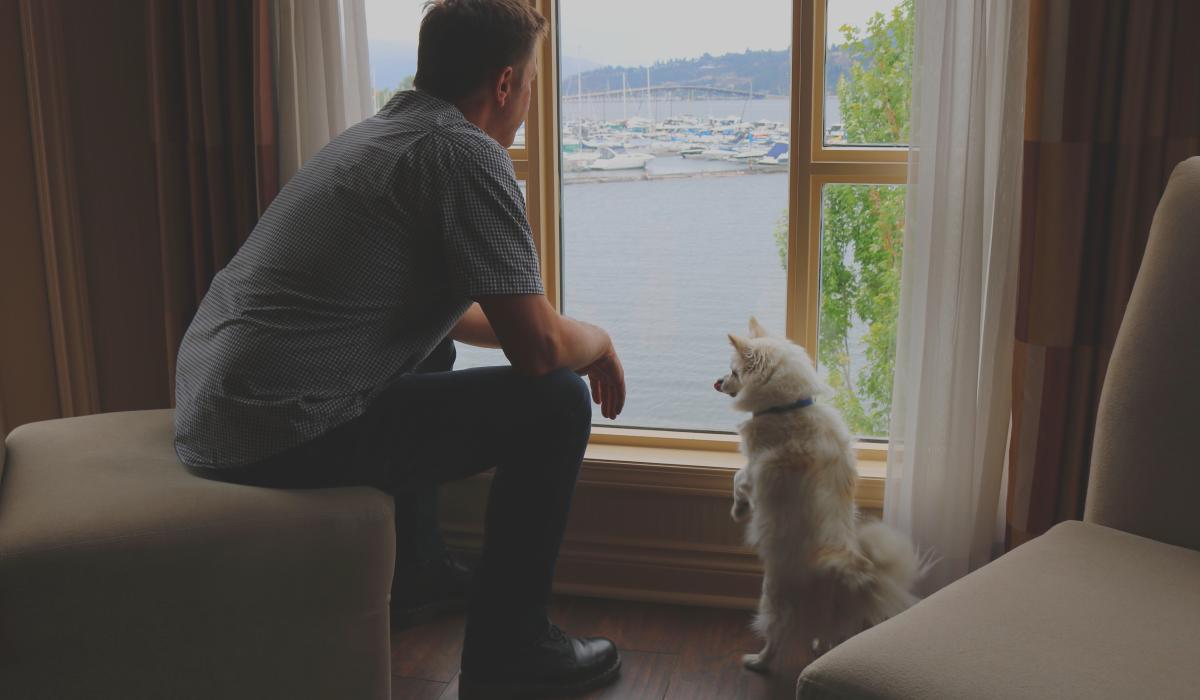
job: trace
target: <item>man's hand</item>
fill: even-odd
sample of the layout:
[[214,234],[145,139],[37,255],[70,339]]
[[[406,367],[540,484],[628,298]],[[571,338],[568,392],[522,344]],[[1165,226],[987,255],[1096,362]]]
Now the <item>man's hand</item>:
[[602,416],[613,420],[619,415],[623,408],[626,392],[623,368],[615,350],[610,343],[608,350],[592,363],[580,369],[578,373],[588,375],[593,401],[601,406]]

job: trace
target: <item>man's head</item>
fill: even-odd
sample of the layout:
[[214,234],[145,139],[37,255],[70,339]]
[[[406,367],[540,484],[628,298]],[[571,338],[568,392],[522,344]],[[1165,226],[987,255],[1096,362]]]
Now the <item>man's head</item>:
[[470,120],[507,148],[511,146],[518,128],[527,115],[532,82],[536,74],[536,49],[538,40],[546,34],[546,19],[526,0],[429,0],[420,28],[417,71],[414,82],[417,88],[456,104]]

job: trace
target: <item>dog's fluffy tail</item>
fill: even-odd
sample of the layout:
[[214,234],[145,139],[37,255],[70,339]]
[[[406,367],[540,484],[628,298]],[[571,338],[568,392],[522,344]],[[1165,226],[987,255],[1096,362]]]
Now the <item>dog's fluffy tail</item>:
[[912,591],[918,581],[934,563],[933,557],[920,555],[907,537],[880,521],[871,521],[860,525],[857,530],[857,538],[860,551],[870,563],[868,575],[861,580],[864,597],[863,612],[866,624],[873,626],[911,607],[919,599]]

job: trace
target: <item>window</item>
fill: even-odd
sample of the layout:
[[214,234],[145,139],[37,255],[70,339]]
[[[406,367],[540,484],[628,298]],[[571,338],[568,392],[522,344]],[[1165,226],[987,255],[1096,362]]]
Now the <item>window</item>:
[[563,313],[598,323],[611,332],[624,361],[631,393],[617,427],[730,432],[740,418],[710,385],[728,363],[727,331],[741,332],[751,313],[776,332],[785,332],[813,353],[853,431],[863,438],[887,438],[903,228],[911,37],[911,0],[754,0],[733,12],[698,12],[690,2],[559,0],[557,8],[561,167],[561,284]]
[[787,278],[772,234],[788,206],[788,156],[791,115],[790,0],[749,0],[734,12],[702,10],[691,0],[559,0],[560,135],[562,150],[562,304],[564,313],[599,324],[611,333],[625,367],[629,393],[617,426],[698,431],[732,431],[739,418],[711,384],[726,371],[729,355],[727,332],[743,332],[750,314],[782,334],[786,322]]
[[814,264],[797,271],[798,299],[816,299],[816,311],[808,304],[796,305],[795,332],[816,355],[820,369],[835,391],[834,401],[854,433],[863,438],[887,439],[890,413],[904,222],[905,179],[911,86],[912,0],[815,1],[812,8],[812,88],[801,92],[800,99],[809,98],[812,129],[804,158],[798,163],[797,188],[804,195],[797,208],[806,214],[793,234]]

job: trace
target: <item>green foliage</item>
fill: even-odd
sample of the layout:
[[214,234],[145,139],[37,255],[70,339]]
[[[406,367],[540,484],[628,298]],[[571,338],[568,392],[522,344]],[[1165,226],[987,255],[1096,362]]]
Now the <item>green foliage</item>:
[[[854,433],[864,436],[887,436],[890,413],[904,222],[905,195],[904,186],[833,184],[825,186],[822,198],[821,285],[818,360],[836,393],[834,401]],[[840,27],[851,62],[848,72],[836,83],[847,143],[904,144],[908,140],[911,82],[912,0],[904,0],[888,15],[878,13],[868,20],[865,31],[848,26]],[[786,268],[787,211],[773,230],[782,263]],[[853,361],[855,347],[860,347],[865,363],[858,368]]]
[[397,88],[390,88],[378,89],[374,91],[374,103],[377,111],[389,102],[394,95],[398,92],[412,89],[415,76],[410,74],[402,80]]

